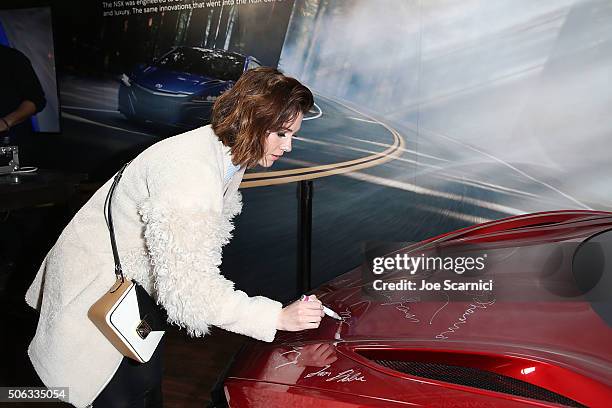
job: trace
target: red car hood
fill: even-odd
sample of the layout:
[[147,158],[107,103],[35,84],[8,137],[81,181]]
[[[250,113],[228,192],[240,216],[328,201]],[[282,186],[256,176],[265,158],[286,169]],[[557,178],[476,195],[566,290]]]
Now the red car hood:
[[[361,267],[342,275],[313,291],[324,304],[341,315],[342,322],[325,316],[319,329],[292,333],[280,331],[272,344],[250,343],[238,357],[226,383],[239,395],[246,396],[237,390],[240,382],[253,380],[268,384],[264,394],[280,384],[288,386],[303,398],[313,398],[307,390],[317,389],[320,394],[333,393],[326,401],[342,401],[338,394],[360,395],[368,400],[367,406],[391,406],[395,404],[438,405],[441,390],[455,401],[468,401],[497,406],[530,403],[551,407],[556,404],[598,406],[612,400],[612,334],[609,303],[560,292],[541,271],[553,268],[555,273],[571,270],[571,255],[564,254],[560,244],[567,244],[573,249],[588,238],[612,228],[612,213],[586,211],[561,211],[514,217],[465,229],[434,238],[409,247],[408,252],[422,254],[440,247],[451,248],[469,244],[480,244],[488,254],[488,273],[494,276],[497,290],[490,297],[479,293],[457,300],[442,290],[426,296],[415,296],[399,291],[383,298],[373,298],[363,291],[364,284]],[[453,370],[462,370],[463,376],[487,382],[487,375],[501,375],[492,381],[518,380],[537,387],[523,395],[496,390],[497,385],[481,388],[464,380],[458,383],[453,380]],[[551,398],[538,396],[547,392],[553,393]]]

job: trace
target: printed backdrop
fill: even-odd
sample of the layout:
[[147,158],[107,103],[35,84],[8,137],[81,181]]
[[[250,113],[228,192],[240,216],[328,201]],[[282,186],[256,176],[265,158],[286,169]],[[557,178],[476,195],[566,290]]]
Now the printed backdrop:
[[71,169],[90,172],[92,179],[105,180],[122,162],[157,140],[206,123],[206,110],[220,93],[230,87],[241,71],[259,65],[276,66],[306,83],[316,95],[316,106],[309,112],[290,154],[269,171],[250,170],[244,184],[245,209],[237,223],[236,236],[224,254],[223,271],[249,292],[284,299],[293,297],[296,262],[296,184],[272,172],[290,169],[301,178],[314,180],[313,237],[313,282],[314,286],[358,265],[362,260],[361,245],[367,241],[414,241],[472,224],[517,214],[558,209],[612,209],[611,120],[612,95],[609,79],[612,66],[612,4],[606,0],[510,1],[277,0],[193,1],[173,0],[84,2],[73,0],[54,3],[63,134],[42,140],[51,151],[70,156],[62,162]]

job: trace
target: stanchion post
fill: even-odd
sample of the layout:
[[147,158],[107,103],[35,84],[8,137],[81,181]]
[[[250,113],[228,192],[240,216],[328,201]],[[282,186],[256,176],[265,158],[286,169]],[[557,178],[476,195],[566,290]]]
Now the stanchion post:
[[312,231],[312,210],[313,180],[301,180],[297,186],[298,211],[297,242],[297,296],[303,294],[311,289],[311,263]]

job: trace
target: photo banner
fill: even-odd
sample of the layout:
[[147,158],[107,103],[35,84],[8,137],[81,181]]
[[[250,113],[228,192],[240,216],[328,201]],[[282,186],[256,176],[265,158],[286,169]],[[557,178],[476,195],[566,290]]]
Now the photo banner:
[[171,47],[181,45],[225,50],[253,56],[266,66],[277,66],[294,0],[236,0],[196,1],[174,0],[120,0],[118,1],[101,1],[100,5],[104,28],[102,36],[107,49],[105,65],[112,70],[125,69],[131,64],[146,62],[167,52]]

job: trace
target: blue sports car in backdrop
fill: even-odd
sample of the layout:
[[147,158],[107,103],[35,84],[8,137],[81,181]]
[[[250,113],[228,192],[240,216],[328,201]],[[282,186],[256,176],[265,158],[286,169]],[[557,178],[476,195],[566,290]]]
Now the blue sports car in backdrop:
[[139,65],[130,75],[121,75],[119,94],[119,111],[129,119],[151,122],[186,129],[201,126],[210,120],[212,105],[218,96],[231,87],[244,71],[261,65],[255,58],[223,50],[194,47],[176,47],[149,65]]

